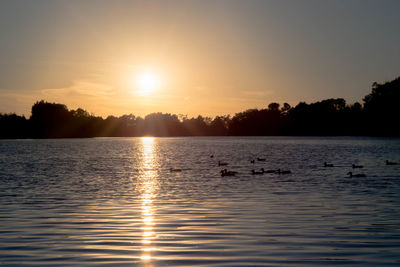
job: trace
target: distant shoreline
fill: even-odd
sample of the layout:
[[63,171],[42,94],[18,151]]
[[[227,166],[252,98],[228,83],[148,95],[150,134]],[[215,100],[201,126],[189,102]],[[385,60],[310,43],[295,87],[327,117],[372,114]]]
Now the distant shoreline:
[[109,116],[105,119],[90,114],[83,109],[69,110],[66,105],[46,102],[42,100],[35,103],[32,107],[32,114],[29,119],[15,114],[0,114],[0,139],[17,139],[74,138],[109,137],[138,137],[145,136],[168,137],[199,136],[372,136],[395,137],[400,136],[400,107],[400,76],[392,81],[381,84],[376,83],[372,84],[372,92],[363,98],[363,104],[358,103],[348,104],[343,98],[329,99],[309,104],[302,102],[293,107],[288,104],[270,103],[266,109],[251,109],[237,113],[232,117],[228,115],[211,118],[199,116],[194,119],[167,113],[153,113],[142,118],[131,114],[118,117]]
[[267,138],[272,137],[281,138],[285,137],[290,138],[322,138],[333,139],[337,138],[342,139],[340,138],[347,139],[355,138],[378,139],[388,139],[386,138],[395,139],[399,139],[400,141],[400,136],[360,136],[352,135],[354,136],[346,135],[341,136],[335,135],[328,135],[324,136],[318,135],[300,136],[292,135],[273,135],[275,136],[269,135],[271,136],[118,136],[96,137],[61,137],[53,138],[55,137],[49,138],[1,138],[0,141],[19,141],[17,140],[25,141],[48,140],[67,140],[90,139],[120,139],[135,138],[140,139],[145,137],[158,138],[172,138],[170,139],[177,138],[250,138],[248,139],[257,138]]

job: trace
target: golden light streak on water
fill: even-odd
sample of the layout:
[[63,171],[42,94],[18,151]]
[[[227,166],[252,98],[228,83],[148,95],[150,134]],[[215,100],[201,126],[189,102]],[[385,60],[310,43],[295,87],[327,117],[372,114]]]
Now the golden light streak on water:
[[155,142],[153,137],[142,137],[142,165],[140,169],[142,170],[141,175],[138,181],[139,185],[139,190],[141,193],[140,200],[141,198],[142,228],[141,226],[142,234],[142,239],[141,241],[142,245],[141,249],[142,253],[140,259],[145,266],[152,266],[152,252],[156,249],[152,241],[156,238],[156,233],[154,229],[155,225],[154,215],[155,217],[153,201],[155,197],[155,188],[157,181],[157,169],[155,147]]

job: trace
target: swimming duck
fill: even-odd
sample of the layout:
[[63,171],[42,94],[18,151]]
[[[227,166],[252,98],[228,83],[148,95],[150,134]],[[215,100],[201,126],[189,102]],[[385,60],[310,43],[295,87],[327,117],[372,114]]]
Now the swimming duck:
[[223,169],[222,171],[221,169],[221,175],[222,177],[227,176],[234,176],[239,172],[233,171],[228,171],[227,169]]
[[171,168],[170,169],[169,168],[170,172],[181,172],[182,170],[183,169],[175,168],[177,169]]
[[210,155],[210,158],[214,158],[214,155]]
[[266,161],[266,159],[264,158],[257,158],[257,161]]
[[324,167],[334,167],[334,165],[332,164],[330,164],[326,162],[324,162]]
[[398,165],[398,163],[396,162],[392,162],[388,160],[386,160],[386,165]]
[[276,173],[281,174],[291,174],[291,172],[292,171],[288,170],[281,171],[279,168],[276,172]]
[[258,171],[252,170],[251,173],[252,171],[252,175],[261,175],[265,173],[261,170],[262,171]]
[[364,174],[353,174],[352,172],[348,172],[348,176],[349,174],[350,178],[353,177],[366,177],[366,175]]
[[254,164],[255,162],[255,160],[250,160],[250,163]]
[[276,170],[271,170],[273,169],[269,170],[264,170],[264,168],[262,168],[260,169],[264,172],[262,173],[275,173],[278,171]]
[[224,162],[219,161],[218,162],[218,166],[226,166],[229,164]]
[[362,165],[358,165],[352,164],[352,168],[363,168],[363,166]]

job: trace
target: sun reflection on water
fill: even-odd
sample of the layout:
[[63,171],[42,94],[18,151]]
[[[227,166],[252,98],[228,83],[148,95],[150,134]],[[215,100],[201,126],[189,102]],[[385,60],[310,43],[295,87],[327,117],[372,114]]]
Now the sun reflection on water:
[[142,246],[141,251],[142,251],[140,259],[147,266],[152,266],[151,262],[152,258],[152,252],[156,249],[152,241],[156,238],[154,212],[154,208],[153,201],[155,197],[155,190],[157,179],[157,173],[155,145],[155,141],[153,137],[144,137],[141,139],[142,143],[142,164],[141,169],[142,171],[138,181],[140,186],[141,197],[142,228],[141,226],[142,234],[142,241],[141,239]]

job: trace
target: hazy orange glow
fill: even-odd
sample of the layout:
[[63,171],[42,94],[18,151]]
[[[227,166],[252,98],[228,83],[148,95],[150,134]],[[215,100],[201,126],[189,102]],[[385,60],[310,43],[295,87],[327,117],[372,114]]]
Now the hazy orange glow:
[[153,73],[148,71],[148,72],[139,73],[136,78],[136,83],[138,87],[138,94],[142,96],[146,96],[155,92],[160,86],[160,79],[157,75]]
[[308,1],[298,1],[291,3],[283,1],[218,1],[109,1],[54,1],[37,3],[37,1],[7,1],[0,10],[2,40],[0,54],[2,61],[0,72],[0,112],[30,115],[32,104],[39,100],[66,104],[69,109],[81,108],[100,116],[131,114],[141,117],[153,112],[211,116],[233,114],[252,108],[265,108],[272,102],[296,104],[300,101],[313,102],[323,99],[343,97],[349,102],[360,101],[369,91],[372,82],[389,80],[398,73],[400,35],[398,33],[398,1],[382,4],[380,0],[364,6],[352,1],[332,1],[332,8],[326,8],[325,4]]

